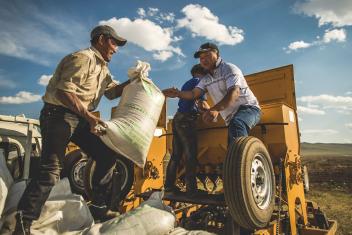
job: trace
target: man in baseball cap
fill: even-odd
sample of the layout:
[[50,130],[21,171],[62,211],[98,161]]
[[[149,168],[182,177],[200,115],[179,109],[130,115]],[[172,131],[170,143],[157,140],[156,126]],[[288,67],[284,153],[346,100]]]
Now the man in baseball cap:
[[201,53],[209,51],[213,51],[217,53],[219,56],[219,50],[217,46],[213,43],[207,42],[209,43],[206,43],[202,44],[198,50],[194,53],[194,58],[199,58]]
[[166,96],[171,97],[178,97],[184,99],[197,99],[207,92],[211,98],[215,105],[206,111],[202,116],[205,121],[216,122],[219,113],[228,127],[228,144],[230,145],[236,137],[248,136],[249,130],[255,126],[260,121],[261,113],[260,107],[257,99],[249,87],[241,70],[235,65],[224,61],[220,56],[218,47],[213,43],[208,42],[201,45],[199,49],[194,53],[194,57],[199,59],[201,66],[209,72],[204,76],[192,91],[180,91],[174,87],[163,91]]
[[91,32],[91,40],[93,40],[102,35],[112,38],[113,38],[118,46],[123,46],[126,44],[127,40],[117,35],[116,31],[111,27],[107,25],[98,25],[100,26],[96,26]]
[[92,113],[97,107],[103,95],[111,100],[121,96],[124,87],[129,84],[129,80],[120,84],[114,81],[107,64],[118,50],[118,47],[126,44],[126,39],[118,36],[114,29],[106,25],[100,25],[91,30],[91,47],[74,52],[64,57],[58,65],[46,89],[43,99],[44,104],[40,114],[40,119],[42,139],[42,148],[39,172],[31,180],[18,204],[18,212],[16,216],[17,223],[13,234],[29,235],[32,221],[39,218],[42,208],[49,195],[52,188],[59,180],[61,168],[60,163],[65,156],[65,150],[68,143],[73,142],[90,157],[96,161],[96,168],[93,177],[93,189],[95,194],[90,209],[95,219],[106,220],[118,215],[108,208],[111,194],[107,193],[109,184],[103,184],[102,180],[109,172],[116,161],[116,153],[102,142],[99,136],[104,134],[104,130],[97,127],[107,125]]

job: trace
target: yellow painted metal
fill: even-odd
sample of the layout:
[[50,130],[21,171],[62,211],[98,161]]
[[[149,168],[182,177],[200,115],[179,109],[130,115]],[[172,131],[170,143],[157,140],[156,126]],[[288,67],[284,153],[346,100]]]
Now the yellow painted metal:
[[296,102],[294,82],[293,65],[288,65],[281,67],[277,68],[252,74],[245,76],[247,82],[251,89],[258,99],[261,105],[271,104],[278,103],[282,103],[296,110]]
[[308,227],[301,229],[300,232],[301,235],[334,235],[336,233],[337,229],[337,221],[335,220],[329,220],[329,222],[330,226],[328,230],[321,229]]

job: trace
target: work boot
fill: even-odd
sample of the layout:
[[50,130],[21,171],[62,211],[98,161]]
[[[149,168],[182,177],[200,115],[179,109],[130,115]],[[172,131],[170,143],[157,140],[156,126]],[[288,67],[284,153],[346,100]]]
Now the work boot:
[[100,206],[92,204],[91,203],[88,207],[95,221],[105,222],[106,221],[117,217],[121,214],[119,212],[108,209],[106,205]]
[[30,229],[32,222],[32,221],[24,219],[22,215],[22,211],[19,211],[16,215],[16,224],[14,232],[11,234],[16,235],[30,235]]

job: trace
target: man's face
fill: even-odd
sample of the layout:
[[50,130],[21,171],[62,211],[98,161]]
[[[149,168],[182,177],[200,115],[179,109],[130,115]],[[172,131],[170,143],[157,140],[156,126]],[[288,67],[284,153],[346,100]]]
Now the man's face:
[[213,70],[215,68],[218,57],[216,51],[210,50],[212,51],[207,51],[200,54],[199,58],[201,66],[205,69],[209,71]]
[[101,49],[99,50],[102,56],[106,62],[110,62],[112,58],[112,55],[117,52],[118,48],[116,41],[112,38],[102,38],[101,42],[100,40],[101,45]]

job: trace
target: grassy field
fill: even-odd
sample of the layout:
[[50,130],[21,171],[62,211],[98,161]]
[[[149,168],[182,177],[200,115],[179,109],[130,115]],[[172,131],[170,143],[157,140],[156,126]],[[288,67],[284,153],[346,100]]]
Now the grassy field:
[[310,192],[306,195],[307,199],[317,202],[320,207],[326,214],[328,218],[337,220],[338,224],[338,235],[352,235],[352,162],[352,144],[313,144],[303,143],[301,146],[301,154],[304,164],[306,164],[308,168],[310,183]]

